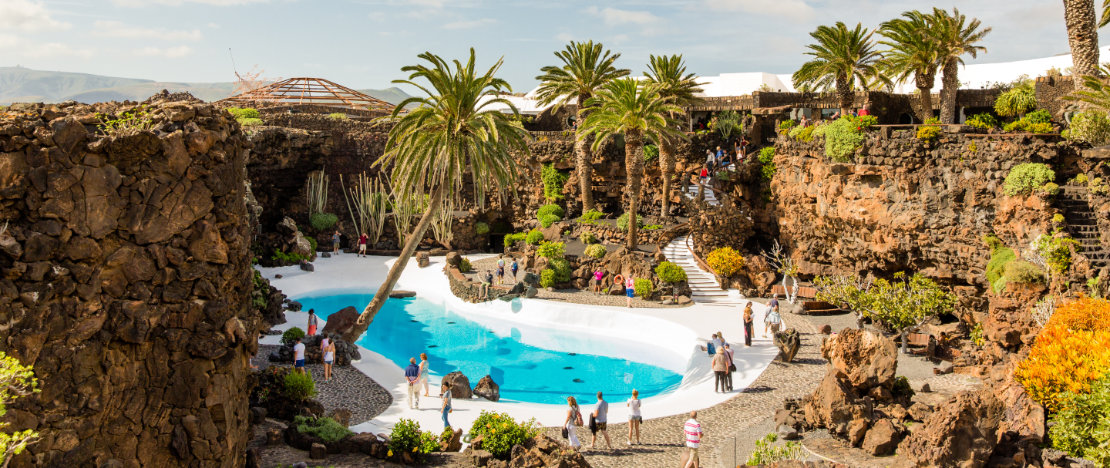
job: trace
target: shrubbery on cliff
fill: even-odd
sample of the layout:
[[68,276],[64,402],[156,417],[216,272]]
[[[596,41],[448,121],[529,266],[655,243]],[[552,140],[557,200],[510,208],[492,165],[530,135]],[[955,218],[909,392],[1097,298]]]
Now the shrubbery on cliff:
[[708,255],[706,261],[710,267],[719,275],[726,277],[730,277],[740,270],[745,264],[744,260],[740,253],[731,247],[723,247],[711,251]]
[[1105,112],[1091,110],[1087,110],[1074,115],[1071,120],[1069,129],[1061,133],[1066,139],[1073,141],[1087,143],[1093,146],[1099,146],[1110,142],[1110,119]]
[[1015,372],[1015,378],[1034,400],[1042,404],[1052,413],[1067,409],[1075,395],[1087,394],[1091,392],[1092,383],[1106,375],[1110,369],[1110,301],[1103,299],[1083,298],[1059,306],[1039,334],[1027,358],[1019,364]]
[[1031,194],[1035,190],[1044,187],[1046,184],[1055,180],[1055,173],[1048,165],[1040,163],[1024,163],[1013,167],[1007,176],[1003,184],[1003,188],[1005,193],[1010,196],[1025,195]]

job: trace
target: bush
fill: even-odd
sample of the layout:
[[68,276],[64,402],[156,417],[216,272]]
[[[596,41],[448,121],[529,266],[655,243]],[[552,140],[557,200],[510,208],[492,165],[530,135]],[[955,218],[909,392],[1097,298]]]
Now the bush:
[[562,220],[562,218],[552,214],[538,215],[538,219],[542,227],[546,228],[557,222]]
[[256,119],[260,118],[260,114],[258,110],[254,108],[246,108],[230,107],[226,109],[235,119],[239,119],[250,118]]
[[566,282],[570,280],[571,274],[570,264],[568,260],[564,258],[552,258],[548,260],[548,267],[555,273],[553,278],[556,283]]
[[828,125],[825,131],[825,150],[826,156],[835,161],[842,162],[847,162],[851,160],[851,156],[855,153],[866,139],[861,126],[851,119],[847,117],[842,117]]
[[242,119],[237,119],[238,123],[243,127],[247,127],[260,126],[264,124],[262,120],[258,118],[244,118]]
[[1060,213],[1056,213],[1055,215],[1054,213],[1052,220],[1053,224],[1058,224],[1056,225],[1064,224],[1065,222],[1065,217],[1061,214]]
[[777,462],[787,460],[798,460],[803,458],[802,451],[800,444],[796,442],[787,442],[782,446],[773,446],[779,436],[775,433],[769,433],[763,438],[755,442],[755,449],[746,460],[745,465],[754,466],[768,465]]
[[540,434],[540,427],[534,419],[519,423],[506,413],[495,413],[483,410],[472,426],[470,432],[471,437],[482,436],[481,448],[500,460],[508,459],[514,445],[521,445]]
[[987,113],[981,113],[972,116],[965,121],[965,124],[972,127],[987,130],[993,129],[999,127],[999,121],[993,114]]
[[1061,193],[1061,189],[1059,185],[1053,182],[1049,182],[1042,186],[1041,190],[1047,197],[1053,197],[1057,196]]
[[489,234],[490,230],[490,226],[484,222],[477,222],[475,225],[475,233],[478,235],[484,235]]
[[723,247],[711,251],[707,257],[706,261],[710,267],[716,273],[724,277],[730,277],[740,270],[744,266],[745,262],[741,254],[731,247]]
[[899,397],[911,398],[915,393],[910,384],[907,377],[903,376],[896,376],[893,382],[891,392],[896,398]]
[[1044,110],[1039,110],[1030,113],[1018,120],[1007,124],[1002,129],[1008,132],[1026,132],[1039,134],[1048,133],[1053,133],[1054,129],[1051,123],[1051,114]]
[[687,276],[685,271],[681,267],[674,263],[669,261],[663,261],[655,268],[655,272],[661,281],[668,283],[677,283],[687,280]]
[[1106,375],[1110,365],[1110,300],[1085,298],[1059,305],[1036,338],[1032,349],[1026,359],[1018,364],[1014,377],[1024,387],[1031,398],[1045,406],[1052,413],[1066,408],[1072,395],[1089,393],[1093,382]]
[[579,235],[579,240],[584,244],[597,244],[599,241],[595,234],[590,231],[584,231]]
[[525,240],[527,244],[532,245],[537,245],[541,244],[544,240],[544,236],[540,230],[536,229],[532,229],[526,236]]
[[1055,423],[1050,429],[1050,438],[1054,448],[1064,451],[1073,456],[1092,460],[1096,466],[1110,467],[1110,374],[1106,374],[1092,384],[1090,393],[1067,393],[1064,398],[1070,402],[1053,419]]
[[314,387],[314,382],[310,374],[307,373],[291,372],[285,375],[283,392],[286,397],[296,401],[305,401],[316,395],[316,391]]
[[516,243],[525,241],[526,237],[526,233],[515,233],[511,234],[507,234],[504,238],[503,242],[505,247],[512,247]]
[[[563,191],[563,187],[569,176],[561,172],[556,169],[553,164],[542,165],[541,174],[541,178],[543,185],[545,201],[550,203],[564,199]],[[564,216],[560,210],[559,217]]]
[[768,147],[765,147],[760,150],[758,158],[761,165],[761,173],[764,180],[771,181],[777,169],[773,161],[775,154],[775,149],[772,145]]
[[814,126],[795,126],[788,131],[787,136],[798,141],[809,142],[813,140]]
[[390,434],[388,447],[390,451],[389,457],[394,453],[399,453],[408,452],[416,455],[415,458],[422,459],[424,455],[438,450],[439,445],[436,436],[430,432],[422,432],[419,425],[416,421],[402,418],[393,428]]
[[555,215],[561,220],[565,213],[563,208],[558,205],[554,204],[546,204],[537,209],[537,217],[548,215]]
[[648,231],[652,231],[662,229],[662,226],[657,224],[650,224],[652,225],[647,225],[643,227],[643,230]]
[[634,294],[646,300],[650,299],[654,291],[652,283],[649,279],[641,278],[636,278],[634,281]]
[[538,246],[537,253],[540,257],[549,259],[562,258],[565,256],[565,244],[562,242],[547,242],[545,241]]
[[659,154],[659,150],[658,146],[651,144],[643,146],[643,159],[646,164],[658,158]]
[[348,115],[344,113],[331,113],[327,115],[327,119],[328,118],[332,120],[348,120]]
[[994,106],[995,111],[998,115],[1006,117],[1016,117],[1032,110],[1036,107],[1036,99],[1032,87],[1028,86],[1018,86],[1002,93],[997,97]]
[[1004,191],[1008,196],[1027,195],[1055,179],[1055,174],[1053,170],[1045,164],[1039,163],[1023,163],[1012,168],[1006,178],[1003,185]]
[[281,264],[296,264],[302,261],[307,261],[312,260],[310,256],[301,255],[291,252],[287,253],[277,249],[275,249],[270,258],[275,262]]
[[580,223],[587,224],[596,224],[597,220],[605,216],[605,213],[601,211],[592,209],[586,211],[582,214],[578,220]]
[[546,288],[554,286],[555,282],[555,272],[550,268],[546,268],[541,271],[540,278],[540,286]]
[[1006,264],[1004,270],[1002,279],[1004,284],[998,288],[1000,290],[1004,289],[1006,283],[1022,283],[1026,284],[1037,283],[1045,283],[1045,272],[1034,264],[1023,260],[1015,260]]
[[310,216],[310,225],[317,231],[322,231],[330,228],[336,225],[338,219],[337,215],[330,213],[315,213]]
[[1110,119],[1105,112],[1090,110],[1085,110],[1072,117],[1068,133],[1066,136],[1069,140],[1078,142],[1087,143],[1093,146],[1099,146],[1110,143]]
[[789,119],[779,123],[778,128],[779,133],[783,133],[783,134],[787,133],[796,126],[798,125],[798,122],[791,119]]
[[606,247],[600,244],[592,244],[587,246],[584,253],[588,256],[596,259],[600,259],[604,257],[607,253]]
[[291,327],[282,334],[281,341],[283,345],[291,345],[296,342],[297,339],[301,339],[306,335],[305,331],[297,327]]
[[[626,231],[628,228],[628,221],[629,217],[628,213],[624,213],[617,218],[616,223],[617,228],[622,231]],[[637,227],[643,227],[643,216],[637,216]]]
[[461,273],[468,273],[472,271],[472,264],[467,258],[463,257],[460,261],[458,268]]
[[1017,258],[1016,253],[1011,249],[1001,244],[1001,241],[990,235],[987,239],[988,246],[991,246],[991,256],[986,268],[986,275],[990,286],[993,291],[997,293],[1001,291],[1005,281],[1000,281],[1004,275],[1006,265]]
[[931,126],[922,126],[918,127],[916,136],[919,140],[931,145],[937,141],[942,133],[941,127],[929,125]]
[[1048,266],[1053,273],[1060,274],[1064,273],[1069,268],[1072,261],[1071,248],[1078,245],[1078,241],[1066,236],[1046,235],[1040,235],[1033,243],[1033,248],[1037,254],[1044,258]]
[[298,432],[315,436],[327,442],[336,442],[354,434],[348,428],[340,424],[330,417],[310,418],[298,415],[293,418]]

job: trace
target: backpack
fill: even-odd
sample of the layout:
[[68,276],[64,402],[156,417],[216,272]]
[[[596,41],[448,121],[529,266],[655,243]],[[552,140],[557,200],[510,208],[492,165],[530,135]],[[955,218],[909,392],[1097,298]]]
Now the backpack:
[[583,425],[583,419],[581,413],[581,412],[576,410],[575,422],[575,426],[582,427]]

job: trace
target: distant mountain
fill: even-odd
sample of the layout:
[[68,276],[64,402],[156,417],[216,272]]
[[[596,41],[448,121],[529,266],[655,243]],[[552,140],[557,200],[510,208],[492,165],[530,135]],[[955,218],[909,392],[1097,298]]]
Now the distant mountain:
[[[0,106],[16,102],[60,102],[70,100],[89,103],[116,100],[142,100],[165,89],[174,92],[185,91],[202,100],[213,101],[229,97],[236,87],[233,82],[211,83],[159,82],[150,80],[123,78],[77,73],[34,70],[20,67],[0,67]],[[395,86],[383,90],[365,89],[359,91],[395,105],[409,96]]]

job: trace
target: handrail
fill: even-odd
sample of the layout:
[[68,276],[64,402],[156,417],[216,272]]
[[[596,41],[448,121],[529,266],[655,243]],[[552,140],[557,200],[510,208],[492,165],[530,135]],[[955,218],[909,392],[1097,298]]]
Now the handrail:
[[686,246],[691,255],[695,260],[699,267],[708,272],[713,274],[718,283],[719,287],[723,290],[727,289],[724,284],[720,281],[719,276],[697,253],[693,248],[692,243],[692,236],[687,235],[686,242]]

